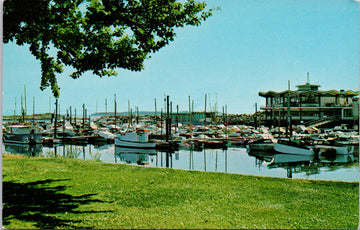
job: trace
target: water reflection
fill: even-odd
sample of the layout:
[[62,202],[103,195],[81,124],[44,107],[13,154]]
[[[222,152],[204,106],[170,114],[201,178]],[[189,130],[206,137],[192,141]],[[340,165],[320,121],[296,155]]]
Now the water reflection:
[[293,173],[305,173],[306,175],[317,174],[320,172],[320,168],[317,160],[315,160],[315,156],[303,155],[280,154],[279,154],[275,154],[273,157],[273,161],[267,166],[270,168],[277,168],[281,167],[285,169],[286,169],[288,179],[293,177]]
[[338,180],[349,181],[358,181],[359,177],[358,156],[348,155],[339,155],[323,157],[305,156],[281,154],[275,154],[271,152],[249,152],[244,148],[230,148],[226,150],[218,149],[205,149],[200,151],[188,150],[181,150],[170,152],[154,150],[155,149],[133,149],[116,147],[112,144],[98,146],[94,145],[79,146],[75,145],[60,145],[52,147],[44,147],[40,145],[35,146],[4,144],[3,148],[6,152],[18,154],[25,154],[30,156],[53,157],[61,157],[76,158],[86,160],[95,160],[110,163],[117,163],[138,165],[154,167],[165,167],[179,169],[242,174],[248,175],[278,177],[313,179]]
[[308,176],[318,174],[320,174],[322,168],[327,171],[334,171],[338,169],[351,168],[358,166],[358,160],[355,159],[353,154],[340,155],[334,154],[329,156],[309,155],[278,154],[276,154],[273,152],[268,152],[258,151],[256,152],[249,152],[249,155],[255,157],[256,165],[259,167],[261,167],[265,161],[267,166],[269,169],[282,168],[286,170],[286,174],[288,178],[293,178],[294,173],[300,174],[304,174]]
[[32,156],[38,156],[41,151],[43,146],[41,145],[35,145],[29,146],[31,145],[26,145],[16,144],[6,143],[5,146],[5,150],[7,153],[18,154],[22,154]]
[[155,155],[157,150],[153,149],[143,149],[131,148],[127,148],[115,147],[115,160],[117,160],[117,159],[121,162],[123,162],[129,164],[145,165],[149,165],[149,155]]

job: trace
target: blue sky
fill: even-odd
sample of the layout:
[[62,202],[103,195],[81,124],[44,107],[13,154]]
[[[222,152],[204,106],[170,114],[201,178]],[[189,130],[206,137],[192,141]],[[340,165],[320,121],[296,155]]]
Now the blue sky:
[[[174,41],[147,60],[145,64],[145,70],[141,72],[132,72],[119,69],[118,76],[100,78],[89,73],[76,80],[68,77],[69,70],[57,76],[61,92],[59,100],[61,113],[65,113],[70,106],[77,109],[77,115],[81,114],[83,102],[90,113],[105,111],[105,98],[108,103],[107,111],[114,111],[114,92],[117,99],[117,111],[127,111],[129,99],[132,110],[138,105],[139,110],[154,111],[154,97],[157,101],[157,110],[164,106],[163,99],[165,94],[169,95],[173,103],[173,111],[178,104],[181,112],[188,110],[188,95],[194,102],[194,111],[204,111],[205,94],[209,94],[207,110],[216,103],[219,112],[226,103],[229,113],[253,113],[255,109],[254,104],[264,105],[264,100],[258,96],[258,92],[271,90],[278,91],[286,90],[290,79],[292,89],[306,82],[306,73],[310,72],[310,82],[321,85],[321,90],[339,89],[352,90],[359,90],[359,8],[359,2],[352,0],[228,0],[220,1],[208,0],[208,7],[220,6],[221,10],[217,11],[199,27],[185,27],[177,30],[177,35]],[[26,86],[27,113],[32,115],[33,97],[35,97],[35,113],[49,112],[49,100],[51,100],[51,112],[55,108],[50,88],[40,91],[40,64],[30,53],[27,46],[20,47],[13,44],[4,44],[3,49],[3,114],[7,115],[20,114],[21,96]]]

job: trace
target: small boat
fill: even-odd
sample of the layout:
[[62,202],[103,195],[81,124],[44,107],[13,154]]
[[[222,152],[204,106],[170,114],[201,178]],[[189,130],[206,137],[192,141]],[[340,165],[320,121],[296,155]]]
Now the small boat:
[[330,155],[334,154],[339,155],[345,155],[352,154],[354,151],[354,146],[348,145],[350,146],[346,146],[326,145],[315,145],[315,147],[320,149],[322,155]]
[[336,139],[336,143],[340,145],[359,145],[359,135],[341,135],[337,138],[339,139]]
[[201,139],[197,140],[198,144],[202,146],[204,147],[202,148],[227,148],[226,143],[227,145],[227,141],[225,140],[204,140]]
[[233,146],[244,146],[248,141],[247,139],[243,138],[235,138],[231,139],[228,139],[228,143],[232,144],[230,145]]
[[[342,155],[352,154],[354,153],[355,145],[348,142],[339,143],[338,138],[333,138],[329,137],[325,139],[321,138],[317,139],[314,145],[316,148],[320,148],[321,150],[321,154],[324,155],[335,155],[333,154]],[[344,138],[342,139],[348,140],[348,138]]]
[[179,143],[174,141],[155,140],[155,147],[158,149],[167,150],[171,150],[178,149],[179,145]]
[[274,150],[274,144],[277,143],[277,140],[273,138],[273,136],[266,134],[262,134],[259,139],[249,141],[246,147],[247,147],[249,151],[257,151],[255,150],[264,151],[269,151]]
[[110,132],[108,128],[100,128],[95,131],[91,137],[90,135],[90,141],[93,143],[103,142],[104,143],[114,143],[114,139],[116,135]]
[[319,150],[314,148],[298,142],[291,140],[280,140],[276,143],[274,143],[274,150],[279,153],[287,154],[304,155],[314,155],[315,151],[313,150]]
[[13,125],[7,127],[8,132],[3,134],[3,139],[4,143],[28,144],[31,145],[36,144],[40,144],[43,142],[39,139],[42,137],[42,133],[40,133],[40,129],[38,126],[22,125]]
[[154,148],[156,147],[156,143],[151,141],[149,141],[148,134],[147,130],[138,130],[135,132],[130,132],[122,134],[116,135],[115,138],[115,146],[133,148]]

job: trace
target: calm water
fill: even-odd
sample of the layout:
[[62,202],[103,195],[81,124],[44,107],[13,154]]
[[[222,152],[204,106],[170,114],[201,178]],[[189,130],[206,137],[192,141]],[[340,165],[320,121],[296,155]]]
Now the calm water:
[[201,151],[181,150],[169,153],[155,150],[148,150],[121,148],[110,145],[96,146],[92,145],[82,146],[67,145],[52,147],[44,147],[40,145],[33,147],[9,144],[4,144],[3,147],[7,153],[24,154],[32,156],[55,157],[66,157],[77,158],[87,160],[98,160],[109,163],[122,163],[155,167],[166,167],[179,169],[239,174],[274,177],[311,179],[320,180],[359,181],[359,171],[358,156],[348,155],[339,155],[328,158],[312,159],[315,157],[267,153],[263,152],[248,153],[246,148],[229,148],[228,150],[210,149],[206,149]]

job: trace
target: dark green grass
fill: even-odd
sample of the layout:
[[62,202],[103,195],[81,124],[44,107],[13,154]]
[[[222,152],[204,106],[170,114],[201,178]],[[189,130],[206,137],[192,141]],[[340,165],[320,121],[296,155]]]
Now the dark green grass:
[[28,158],[12,159],[4,158],[3,163],[3,224],[5,228],[92,228],[101,229],[110,228],[114,229],[125,228],[208,228],[277,229],[357,229],[359,220],[359,183],[337,182],[271,178],[227,174],[151,168],[68,159],[44,159]]

